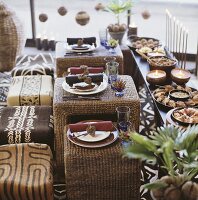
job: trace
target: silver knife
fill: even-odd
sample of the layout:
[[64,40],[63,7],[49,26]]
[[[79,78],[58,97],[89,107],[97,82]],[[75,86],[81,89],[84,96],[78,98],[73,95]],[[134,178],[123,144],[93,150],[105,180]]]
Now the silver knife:
[[70,100],[99,100],[102,98],[98,97],[94,97],[80,96],[75,97],[69,96],[63,96],[63,100],[67,100],[65,101]]

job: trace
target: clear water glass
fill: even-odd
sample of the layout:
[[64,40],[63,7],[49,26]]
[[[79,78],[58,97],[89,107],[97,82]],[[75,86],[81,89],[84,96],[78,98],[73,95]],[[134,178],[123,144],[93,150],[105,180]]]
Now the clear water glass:
[[106,72],[108,77],[108,81],[110,84],[115,81],[117,80],[118,74],[119,63],[114,61],[112,62],[107,62],[106,65]]

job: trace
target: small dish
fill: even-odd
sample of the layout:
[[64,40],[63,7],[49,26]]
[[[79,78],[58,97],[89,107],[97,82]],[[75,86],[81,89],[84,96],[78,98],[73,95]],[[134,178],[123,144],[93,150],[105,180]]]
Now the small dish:
[[175,109],[172,113],[172,116],[171,117],[180,124],[186,126],[197,124],[198,124],[198,109],[196,108],[177,108],[179,109]]
[[171,99],[172,99],[176,101],[185,101],[189,99],[190,97],[190,96],[189,92],[188,92],[184,90],[174,89],[175,90],[171,90],[169,93],[170,100]]

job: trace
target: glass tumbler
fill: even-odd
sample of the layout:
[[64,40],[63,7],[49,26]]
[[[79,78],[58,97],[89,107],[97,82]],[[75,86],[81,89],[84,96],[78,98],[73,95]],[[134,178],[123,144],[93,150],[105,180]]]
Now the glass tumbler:
[[125,133],[128,129],[130,125],[131,128],[132,125],[130,121],[130,108],[127,106],[120,106],[116,108],[117,116],[117,124],[119,131],[124,131]]
[[118,71],[119,63],[117,62],[107,62],[106,65],[106,72],[108,77],[108,81],[111,85],[112,83],[112,82],[116,81],[118,76]]

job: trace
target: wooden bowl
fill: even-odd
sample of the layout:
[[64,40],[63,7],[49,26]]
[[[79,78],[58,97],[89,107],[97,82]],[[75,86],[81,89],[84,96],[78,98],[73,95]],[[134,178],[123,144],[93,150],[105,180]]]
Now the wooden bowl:
[[172,81],[173,81],[177,84],[181,85],[186,84],[189,80],[191,76],[191,74],[188,70],[176,68],[174,69],[172,69],[171,73],[171,77]]
[[[163,84],[166,80],[166,72],[161,70],[153,70],[147,73],[149,74],[146,75],[146,79],[149,84],[154,85],[159,85]],[[157,71],[157,75],[155,75],[156,73]]]
[[172,59],[167,57],[168,56],[153,56],[149,58],[148,61],[148,62],[150,66],[151,70],[162,70],[168,72],[166,71],[170,71],[175,68],[177,64],[177,60]]

